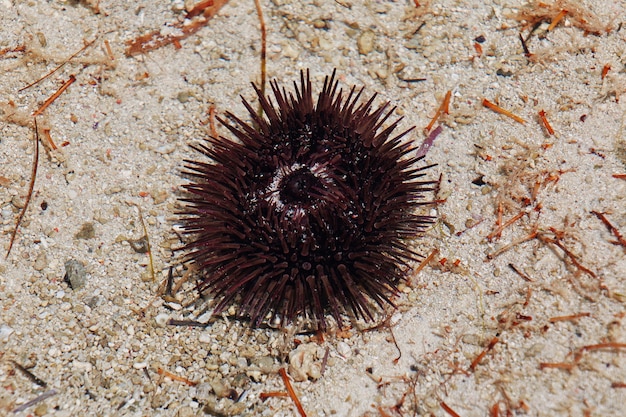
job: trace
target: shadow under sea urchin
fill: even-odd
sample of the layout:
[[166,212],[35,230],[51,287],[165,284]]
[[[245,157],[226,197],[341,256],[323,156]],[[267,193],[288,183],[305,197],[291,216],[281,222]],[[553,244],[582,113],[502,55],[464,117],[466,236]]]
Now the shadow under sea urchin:
[[392,137],[400,119],[382,128],[393,111],[387,103],[372,109],[376,94],[361,103],[362,90],[352,88],[345,98],[333,74],[326,78],[316,103],[313,98],[308,70],[290,93],[280,89],[276,80],[271,82],[273,101],[253,85],[266,117],[259,116],[248,102],[242,98],[252,123],[247,123],[231,113],[226,114],[235,124],[219,120],[238,140],[212,137],[193,148],[210,159],[202,161],[186,160],[185,172],[191,179],[181,219],[183,232],[191,237],[183,250],[201,273],[199,291],[214,296],[217,303],[214,312],[219,313],[231,305],[236,305],[240,316],[249,317],[253,326],[259,326],[266,318],[279,319],[282,327],[299,317],[309,318],[315,327],[325,331],[328,312],[341,327],[343,312],[368,321],[373,319],[372,309],[394,304],[391,299],[398,292],[397,285],[406,277],[407,263],[420,258],[408,246],[434,219],[419,213],[419,206],[433,204],[424,200],[424,193],[432,191],[436,181],[420,180],[429,166],[419,166],[420,159],[411,144],[402,138],[413,128]]

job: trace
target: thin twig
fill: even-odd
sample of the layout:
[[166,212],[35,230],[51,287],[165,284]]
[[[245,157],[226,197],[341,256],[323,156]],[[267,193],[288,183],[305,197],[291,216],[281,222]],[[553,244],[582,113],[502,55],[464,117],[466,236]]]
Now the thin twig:
[[41,107],[34,112],[32,116],[36,117],[42,114],[48,106],[54,102],[70,85],[76,81],[76,78],[74,74],[71,74],[68,80],[51,96],[45,101]]
[[35,375],[23,366],[17,362],[13,360],[11,360],[11,361],[16,368],[17,369],[23,373],[26,377],[34,383],[42,387],[47,387],[47,383]]
[[570,260],[578,269],[587,274],[593,278],[597,279],[599,277],[595,273],[580,263],[575,255],[568,249],[564,246],[558,238],[551,238],[542,233],[537,236],[539,240],[545,243],[553,244],[560,248],[567,256]]
[[288,393],[292,400],[295,404],[301,417],[306,417],[306,413],[295,392],[290,382],[286,372],[285,368],[280,368],[279,373],[287,389]]
[[[255,4],[258,17],[259,17],[261,34],[261,83],[260,88],[262,96],[265,96],[266,84],[266,53],[267,35],[266,28],[262,11],[260,0],[255,0]],[[260,113],[262,113],[262,109],[260,109]]]
[[591,213],[595,215],[608,229],[617,239],[618,243],[626,248],[626,239],[622,236],[620,232],[608,219],[603,213],[596,211],[591,211]]
[[52,390],[47,391],[32,400],[29,401],[14,409],[12,413],[18,413],[44,400],[57,394],[56,390],[52,389]]
[[23,208],[19,215],[14,229],[12,233],[8,249],[6,254],[5,259],[7,259],[10,253],[14,243],[19,227],[28,207],[30,201],[33,193],[37,173],[39,154],[39,139],[37,121],[36,117],[34,118],[35,134],[35,149],[30,181],[29,188]]
[[66,60],[56,68],[47,74],[37,80],[18,90],[20,92],[29,88],[55,73],[60,69],[66,64],[81,53],[95,42],[97,38],[92,41],[85,44],[84,47],[72,55]]
[[153,281],[155,283],[156,279],[152,253],[149,239],[147,229],[142,213],[141,207],[138,204],[137,207],[139,212],[139,216],[143,229],[147,248],[147,252],[149,257],[149,262],[150,270]]

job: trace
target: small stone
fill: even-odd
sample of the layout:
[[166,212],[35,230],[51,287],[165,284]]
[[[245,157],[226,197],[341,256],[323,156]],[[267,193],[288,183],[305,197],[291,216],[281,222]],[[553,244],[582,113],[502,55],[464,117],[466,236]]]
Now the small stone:
[[76,290],[81,288],[85,285],[86,279],[86,271],[83,263],[79,261],[71,259],[65,263],[65,268],[66,272],[64,278],[65,282],[67,282],[71,289]]
[[155,149],[156,152],[160,154],[165,154],[163,155],[169,154],[175,151],[176,149],[176,145],[174,144],[166,144],[164,145],[159,147]]
[[203,332],[198,336],[198,340],[200,343],[204,343],[207,344],[213,342],[213,337],[207,332]]
[[123,188],[119,186],[113,186],[104,190],[104,194],[107,195],[111,195],[119,193],[123,190]]
[[220,380],[214,380],[210,382],[210,384],[214,392],[218,397],[223,398],[228,397],[230,393],[231,389],[227,386]]
[[38,271],[42,271],[48,264],[47,257],[45,252],[41,252],[37,257],[34,263],[33,268]]
[[25,205],[25,197],[17,195],[13,197],[11,201],[14,206],[19,209],[23,209]]
[[167,200],[168,194],[166,190],[154,189],[151,193],[152,196],[155,204],[160,204]]
[[289,353],[289,373],[295,381],[301,382],[309,379],[316,380],[321,377],[321,363],[317,355],[317,344],[313,343],[300,344],[295,350],[294,350]]
[[348,358],[350,357],[352,353],[351,349],[348,344],[342,341],[337,344],[337,352],[344,358]]
[[41,32],[37,32],[35,33],[40,44],[44,49],[47,45],[47,41],[44,34]]
[[81,227],[81,229],[74,235],[75,239],[90,239],[95,237],[95,229],[93,223],[89,222],[85,222]]
[[328,29],[327,23],[325,20],[321,19],[317,19],[313,21],[313,26],[317,29]]
[[162,314],[158,314],[155,318],[155,321],[159,327],[165,327],[170,318],[169,314],[161,313]]
[[127,241],[135,252],[137,253],[141,253],[143,254],[148,252],[149,250],[148,240],[147,240],[146,236],[142,236],[141,238],[134,240],[128,239]]
[[176,13],[182,12],[185,8],[185,6],[184,1],[180,0],[174,0],[171,5],[171,10]]
[[191,407],[187,406],[182,406],[178,411],[176,415],[178,417],[193,417],[195,414],[194,410]]
[[46,404],[44,403],[40,404],[33,410],[34,415],[37,416],[43,416],[47,414],[48,412],[48,408]]
[[103,301],[102,297],[96,296],[90,296],[92,297],[87,297],[84,301],[87,306],[92,309],[97,307],[98,306],[103,303]]
[[229,374],[230,368],[229,364],[225,363],[218,367],[219,372],[223,375],[225,376]]
[[375,38],[376,36],[374,32],[369,30],[366,30],[361,34],[357,40],[357,46],[360,54],[364,55],[368,54],[373,51]]
[[265,374],[269,374],[273,372],[274,370],[274,359],[270,356],[264,356],[257,359],[256,360],[257,364],[261,372]]
[[188,91],[178,92],[177,98],[180,103],[184,103],[188,102],[190,97],[190,93]]

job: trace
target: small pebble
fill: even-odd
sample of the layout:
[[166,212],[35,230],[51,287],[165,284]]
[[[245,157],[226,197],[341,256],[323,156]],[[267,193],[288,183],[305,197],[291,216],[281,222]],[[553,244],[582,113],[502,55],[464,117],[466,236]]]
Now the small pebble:
[[33,412],[35,416],[43,416],[47,414],[48,412],[48,408],[46,404],[45,403],[41,403],[43,404],[40,404],[35,408]]
[[261,372],[265,374],[269,374],[273,372],[274,370],[274,359],[270,356],[264,356],[257,359],[256,360],[258,366]]
[[180,103],[184,103],[188,102],[190,97],[190,93],[187,91],[182,91],[184,92],[180,92],[177,94],[177,98]]
[[145,235],[140,238],[135,240],[128,239],[127,241],[135,252],[138,253],[146,253],[150,250],[149,249],[148,241]]
[[221,374],[225,376],[229,374],[229,372],[230,368],[228,364],[222,364],[218,369]]
[[187,406],[182,406],[178,411],[176,415],[178,417],[193,417],[195,414],[194,410],[191,407]]
[[47,257],[45,252],[41,252],[37,257],[34,263],[33,268],[38,271],[42,271],[48,264]]
[[364,55],[368,54],[373,51],[374,47],[375,36],[376,36],[374,32],[367,30],[362,33],[357,40],[357,46],[360,54]]
[[65,281],[67,282],[71,289],[76,290],[81,288],[85,285],[86,279],[86,271],[83,263],[76,260],[71,259],[65,262],[65,268],[66,272],[64,278]]
[[155,317],[155,321],[157,324],[157,325],[161,327],[165,327],[170,318],[170,317],[168,314],[162,313],[160,314],[159,314]]
[[300,345],[294,350],[289,353],[289,373],[294,380],[300,382],[309,379],[316,380],[321,377],[321,363],[317,355],[317,345],[314,343],[306,343]]
[[337,351],[341,356],[345,358],[349,358],[350,357],[352,352],[351,351],[350,347],[344,342],[339,342],[337,345]]
[[214,392],[218,397],[223,398],[228,396],[230,392],[230,388],[225,385],[221,380],[217,380],[210,381],[210,384]]
[[90,239],[95,237],[95,229],[93,223],[89,222],[85,222],[81,227],[81,229],[74,235],[75,239]]
[[119,193],[123,190],[123,188],[119,186],[112,186],[112,187],[105,189],[104,192],[105,195],[110,195],[114,194]]
[[201,343],[211,343],[213,340],[213,338],[210,333],[206,332],[202,332],[198,337],[198,341]]
[[17,195],[13,197],[11,201],[14,206],[19,209],[23,209],[25,205],[25,198],[21,196],[17,196]]

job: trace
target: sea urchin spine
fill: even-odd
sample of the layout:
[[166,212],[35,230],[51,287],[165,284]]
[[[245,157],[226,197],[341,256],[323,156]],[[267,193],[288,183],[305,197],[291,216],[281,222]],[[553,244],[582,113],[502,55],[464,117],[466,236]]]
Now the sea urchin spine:
[[201,273],[199,291],[215,296],[217,314],[236,302],[239,315],[249,317],[255,327],[268,318],[278,318],[283,326],[299,317],[308,317],[316,328],[325,330],[327,312],[341,325],[343,312],[367,320],[373,320],[372,308],[393,305],[391,297],[398,292],[397,285],[406,277],[407,263],[420,257],[409,248],[410,244],[434,219],[419,213],[419,206],[430,204],[423,195],[434,188],[435,181],[420,180],[429,166],[417,166],[423,157],[416,157],[412,145],[402,138],[413,128],[391,137],[400,120],[382,127],[394,110],[386,103],[373,110],[374,95],[365,102],[360,101],[362,91],[353,87],[345,97],[333,75],[326,77],[322,91],[314,102],[309,74],[302,72],[299,87],[296,82],[292,93],[279,88],[277,81],[271,82],[274,102],[253,85],[266,118],[258,115],[247,101],[241,98],[253,123],[247,123],[231,113],[226,114],[234,124],[219,120],[238,140],[211,137],[193,148],[208,157],[209,161],[186,161],[186,174],[193,180],[185,186],[188,193],[182,218],[182,230],[191,237],[184,249]]

